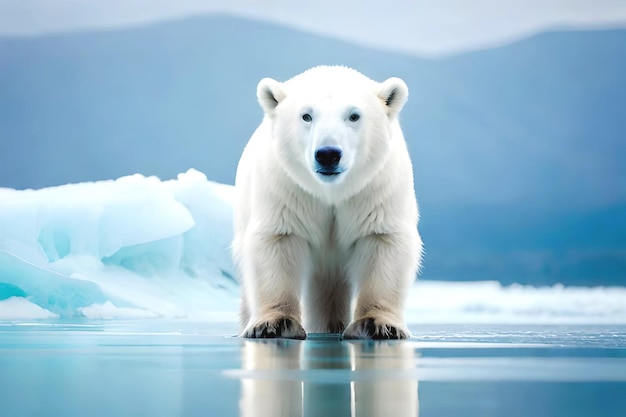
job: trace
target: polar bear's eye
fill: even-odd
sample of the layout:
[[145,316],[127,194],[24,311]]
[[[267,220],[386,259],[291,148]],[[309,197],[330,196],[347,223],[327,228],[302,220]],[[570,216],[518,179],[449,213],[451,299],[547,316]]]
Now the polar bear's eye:
[[349,117],[349,121],[354,122],[358,121],[360,119],[360,115],[356,113],[351,113]]
[[310,114],[306,113],[302,115],[302,120],[306,122],[307,122],[307,123],[312,121],[312,116]]

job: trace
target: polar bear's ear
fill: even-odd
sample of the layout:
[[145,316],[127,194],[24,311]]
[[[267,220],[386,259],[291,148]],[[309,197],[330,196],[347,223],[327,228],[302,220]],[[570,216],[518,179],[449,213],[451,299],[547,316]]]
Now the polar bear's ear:
[[266,115],[271,115],[276,106],[284,99],[286,95],[280,82],[270,78],[264,78],[259,83],[257,87],[257,98]]
[[393,77],[381,82],[379,89],[378,96],[387,107],[387,113],[389,117],[395,117],[402,109],[408,98],[408,88],[405,82],[399,78]]

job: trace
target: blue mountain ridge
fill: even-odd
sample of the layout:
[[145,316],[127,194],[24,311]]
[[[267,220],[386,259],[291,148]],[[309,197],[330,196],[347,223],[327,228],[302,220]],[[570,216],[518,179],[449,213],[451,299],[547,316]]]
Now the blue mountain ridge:
[[135,172],[169,178],[194,166],[215,181],[232,183],[240,152],[263,116],[254,96],[257,82],[267,76],[282,80],[318,64],[339,64],[353,67],[377,80],[399,75],[409,84],[410,98],[400,117],[415,166],[416,189],[422,212],[420,229],[427,247],[422,277],[432,279],[495,279],[505,283],[611,285],[626,285],[626,30],[552,32],[543,34],[507,46],[439,59],[426,59],[362,47],[266,23],[218,15],[186,19],[130,29],[61,34],[27,38],[0,38],[0,187],[35,188],[72,182],[114,178]]

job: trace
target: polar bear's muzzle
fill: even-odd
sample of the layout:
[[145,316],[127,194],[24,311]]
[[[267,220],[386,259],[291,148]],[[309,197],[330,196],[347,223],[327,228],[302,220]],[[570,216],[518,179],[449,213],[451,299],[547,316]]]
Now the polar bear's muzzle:
[[324,146],[316,150],[315,154],[316,172],[322,176],[325,181],[332,180],[336,176],[342,173],[343,169],[340,167],[340,163],[342,155],[342,151],[340,147],[334,146]]

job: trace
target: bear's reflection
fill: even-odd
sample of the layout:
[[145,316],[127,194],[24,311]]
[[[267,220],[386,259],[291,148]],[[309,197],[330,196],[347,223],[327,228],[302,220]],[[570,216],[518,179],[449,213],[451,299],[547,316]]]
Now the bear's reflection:
[[418,415],[418,382],[411,370],[415,368],[415,350],[408,342],[380,342],[366,341],[342,342],[327,340],[310,340],[304,341],[275,339],[271,340],[244,340],[242,364],[244,370],[253,371],[243,378],[240,405],[241,415],[246,417],[315,416],[344,416],[371,417],[384,416],[413,417]]

